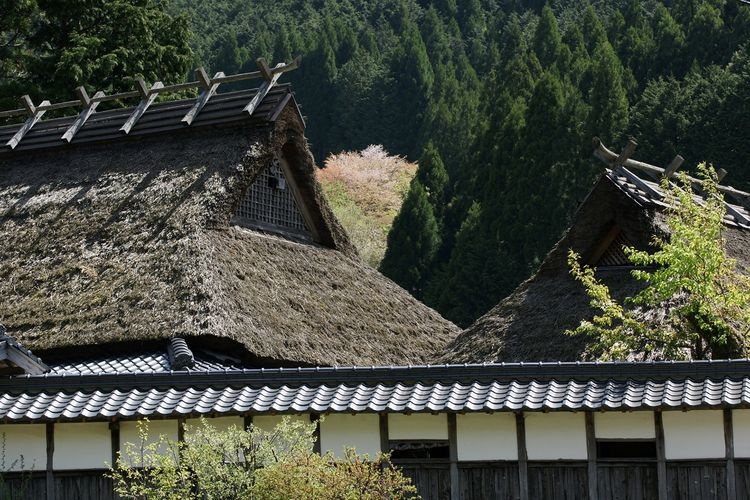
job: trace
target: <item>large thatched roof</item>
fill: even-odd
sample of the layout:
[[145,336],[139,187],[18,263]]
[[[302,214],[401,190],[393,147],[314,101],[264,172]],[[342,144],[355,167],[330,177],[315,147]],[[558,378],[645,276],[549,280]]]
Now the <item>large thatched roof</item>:
[[[617,245],[625,244],[646,250],[655,235],[666,235],[667,229],[657,182],[634,177],[634,173],[618,166],[601,177],[578,210],[568,231],[548,254],[536,274],[522,284],[511,294],[459,335],[439,357],[442,362],[576,361],[583,358],[587,340],[583,337],[572,337],[565,334],[565,330],[575,328],[583,318],[591,318],[595,312],[589,306],[589,299],[580,283],[571,278],[567,261],[568,250],[572,248],[590,264],[599,264],[598,277],[607,284],[617,299],[637,293],[639,285],[632,277],[630,267],[618,265]],[[750,211],[739,205],[731,205],[727,219],[726,234],[728,252],[746,272],[750,271],[750,227],[743,224]]]
[[[191,344],[224,350],[251,361],[269,364],[361,365],[419,363],[427,360],[456,334],[456,327],[361,261],[330,209],[314,177],[314,164],[304,138],[304,126],[289,88],[277,87],[267,96],[252,119],[240,112],[253,93],[239,92],[213,98],[190,128],[179,123],[192,101],[153,105],[128,137],[116,133],[128,110],[95,114],[69,145],[58,138],[73,119],[41,121],[14,151],[0,150],[0,320],[23,345],[47,359],[115,351],[138,350],[176,335],[189,338]],[[312,242],[231,224],[241,200],[256,179],[280,154],[288,164],[299,207],[308,224]],[[17,127],[0,127],[0,139],[9,137]]]

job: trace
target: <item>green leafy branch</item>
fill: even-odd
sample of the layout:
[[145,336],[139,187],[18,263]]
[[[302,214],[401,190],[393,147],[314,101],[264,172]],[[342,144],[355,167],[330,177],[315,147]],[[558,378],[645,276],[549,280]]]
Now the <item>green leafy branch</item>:
[[718,189],[717,175],[711,166],[702,163],[698,168],[702,179],[700,196],[694,195],[691,183],[686,176],[682,176],[681,187],[665,181],[662,187],[666,193],[668,238],[654,237],[655,253],[629,248],[624,249],[629,261],[640,268],[632,271],[633,277],[647,284],[645,288],[622,305],[612,298],[608,287],[595,277],[595,269],[580,264],[580,257],[571,249],[568,260],[572,276],[583,284],[593,308],[601,312],[590,321],[586,320],[568,334],[590,336],[590,354],[601,359],[715,359],[747,356],[750,333],[750,278],[737,270],[736,262],[727,255],[724,234],[725,205]]

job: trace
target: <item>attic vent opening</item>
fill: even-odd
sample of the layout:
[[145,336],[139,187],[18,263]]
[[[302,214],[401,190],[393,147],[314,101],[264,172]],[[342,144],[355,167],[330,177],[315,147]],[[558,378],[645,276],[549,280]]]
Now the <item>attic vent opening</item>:
[[240,202],[239,206],[234,219],[239,225],[290,236],[307,241],[312,241],[312,236],[296,198],[293,187],[287,180],[281,158],[275,157],[269,166],[258,175]]
[[614,225],[596,247],[589,260],[589,264],[598,268],[631,267],[633,266],[624,251],[624,248],[633,246],[622,230],[618,226]]

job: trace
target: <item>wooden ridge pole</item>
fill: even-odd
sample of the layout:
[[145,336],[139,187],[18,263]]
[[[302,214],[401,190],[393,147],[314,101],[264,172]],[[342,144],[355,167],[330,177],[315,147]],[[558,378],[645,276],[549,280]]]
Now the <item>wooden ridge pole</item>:
[[258,71],[242,73],[228,76],[219,71],[210,79],[203,68],[195,69],[196,80],[166,86],[158,80],[148,89],[143,78],[136,78],[136,90],[108,95],[98,90],[93,97],[89,97],[84,87],[80,86],[75,89],[78,99],[56,103],[45,100],[36,106],[28,95],[21,96],[22,108],[0,112],[0,119],[25,114],[29,115],[28,119],[5,145],[14,150],[22,140],[47,111],[79,106],[83,108],[61,139],[69,143],[82,128],[101,102],[141,97],[141,100],[119,131],[128,135],[137,122],[156,99],[161,94],[196,88],[203,89],[193,106],[181,120],[189,127],[222,83],[227,83],[260,78],[264,79],[256,94],[243,111],[251,116],[282,74],[298,68],[302,62],[299,56],[290,63],[280,63],[271,68],[262,57],[257,59]]
[[[679,156],[675,158],[667,169],[663,169],[657,166],[627,158],[622,165],[628,168],[642,171],[658,179],[668,174],[672,176],[680,165],[685,161]],[[616,161],[619,155],[604,146],[599,138],[594,138],[593,142],[594,150],[593,155],[600,160],[610,166]],[[719,185],[717,190],[723,194],[727,194],[738,200],[742,200],[750,208],[750,193],[741,191],[729,186]],[[687,179],[694,185],[700,186],[703,181],[687,175]],[[679,163],[673,169],[669,168],[675,163]]]

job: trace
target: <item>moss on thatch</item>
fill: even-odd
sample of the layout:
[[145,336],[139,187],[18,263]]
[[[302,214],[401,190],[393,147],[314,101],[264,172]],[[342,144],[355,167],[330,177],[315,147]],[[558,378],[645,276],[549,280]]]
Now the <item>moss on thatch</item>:
[[[39,351],[81,351],[93,345],[146,343],[175,336],[213,338],[245,347],[247,357],[313,364],[376,364],[424,362],[457,333],[454,326],[359,261],[353,246],[331,212],[314,175],[314,164],[304,139],[302,124],[290,108],[268,127],[201,128],[145,138],[0,157],[0,322],[26,346]],[[229,225],[229,221],[250,183],[280,150],[292,166],[303,204],[310,207],[317,243],[304,245]]]
[[[653,235],[666,236],[665,214],[658,207],[641,205],[619,188],[605,174],[597,183],[579,209],[570,228],[549,253],[535,275],[523,283],[511,294],[459,335],[438,358],[441,362],[544,361],[575,361],[585,358],[587,339],[581,336],[574,337],[564,334],[566,330],[575,328],[583,318],[590,319],[595,313],[589,305],[590,300],[582,285],[570,276],[567,260],[568,251],[572,248],[586,260],[615,223],[620,228],[632,246],[641,249],[649,248]],[[607,270],[601,268],[596,276],[609,286],[614,297],[620,300],[639,291],[643,285],[631,277],[630,270],[622,268]],[[750,231],[727,225],[726,233],[728,254],[738,260],[738,266],[746,272],[750,270]]]

